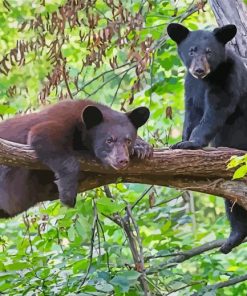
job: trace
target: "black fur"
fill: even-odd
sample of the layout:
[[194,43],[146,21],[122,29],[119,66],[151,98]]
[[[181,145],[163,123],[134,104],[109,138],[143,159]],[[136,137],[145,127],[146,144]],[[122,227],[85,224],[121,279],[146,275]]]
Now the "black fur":
[[[191,31],[179,24],[172,24],[168,26],[168,35],[178,44],[178,52],[188,71],[185,80],[185,117],[183,131],[182,141],[172,146],[173,149],[197,149],[206,146],[210,144],[215,147],[223,146],[247,150],[247,71],[241,59],[232,52],[225,48],[225,44],[235,36],[237,30],[234,25],[229,25],[216,29],[212,32],[203,30]],[[240,244],[247,235],[247,212],[237,204],[232,207],[232,203],[226,200],[226,209],[230,222],[232,230],[230,236],[225,244],[221,248],[222,253],[228,253],[236,246]]]

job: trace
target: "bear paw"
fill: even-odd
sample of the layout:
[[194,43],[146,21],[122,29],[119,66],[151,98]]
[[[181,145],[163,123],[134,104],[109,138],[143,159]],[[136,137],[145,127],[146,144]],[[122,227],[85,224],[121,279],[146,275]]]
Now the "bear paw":
[[140,138],[138,137],[135,142],[135,143],[134,147],[132,151],[132,155],[137,155],[138,158],[142,159],[146,158],[150,158],[153,154],[153,147],[149,144]]
[[[77,182],[74,182],[74,180],[70,183],[68,179],[70,178],[64,179],[66,178],[62,178],[55,181],[56,185],[57,184],[59,192],[59,198],[60,200],[65,206],[70,207],[74,207],[76,203],[77,190],[78,186]],[[66,181],[68,182],[65,182]]]
[[233,248],[239,245],[243,242],[244,239],[247,235],[246,233],[232,232],[231,233],[229,237],[225,243],[221,246],[220,251],[221,252],[225,254],[226,254],[232,251]]
[[170,146],[171,149],[198,149],[202,148],[202,144],[201,146],[198,142],[188,141],[182,141],[180,142],[179,142],[175,144]]

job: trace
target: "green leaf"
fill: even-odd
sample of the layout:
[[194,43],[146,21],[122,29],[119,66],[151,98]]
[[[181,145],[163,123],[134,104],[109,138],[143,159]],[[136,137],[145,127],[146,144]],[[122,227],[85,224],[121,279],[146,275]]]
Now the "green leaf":
[[98,283],[95,286],[95,288],[99,291],[103,292],[108,293],[112,291],[113,291],[113,286],[104,281],[102,281]]
[[122,272],[120,273],[111,280],[110,283],[121,288],[122,292],[128,292],[131,286],[135,284],[140,275],[141,274],[135,271],[131,270],[132,271],[128,271]]
[[40,278],[44,279],[48,277],[50,273],[50,269],[48,268],[43,268],[39,270],[38,269],[37,274]]
[[24,269],[29,268],[29,264],[26,262],[16,262],[11,264],[5,265],[6,270],[12,271],[15,270],[20,270]]
[[164,225],[163,227],[162,225],[162,232],[164,233],[168,231],[166,230],[169,230],[171,226],[172,225],[171,220],[168,220]]
[[14,107],[6,105],[0,105],[0,113],[1,115],[8,114],[15,114],[17,111]]
[[70,241],[74,241],[75,239],[76,231],[74,225],[73,226],[69,228],[68,233],[68,237]]
[[87,259],[84,259],[77,261],[73,263],[73,273],[75,274],[81,272],[87,268],[88,264],[88,260]]
[[110,199],[106,197],[103,197],[97,200],[97,206],[100,211],[104,213],[109,214],[115,213],[122,210],[125,206],[124,204],[117,203],[117,202]]
[[238,166],[246,161],[246,155],[244,156],[235,156],[231,157],[230,161],[227,166],[227,169],[230,169],[235,167]]
[[233,179],[238,179],[242,178],[246,175],[247,171],[247,166],[245,165],[243,165],[234,172]]

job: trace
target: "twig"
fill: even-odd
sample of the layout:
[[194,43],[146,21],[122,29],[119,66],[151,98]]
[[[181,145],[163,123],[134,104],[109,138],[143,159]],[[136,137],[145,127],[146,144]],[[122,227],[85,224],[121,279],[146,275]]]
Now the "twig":
[[202,7],[203,7],[207,4],[207,0],[202,0],[201,3],[201,5],[198,5],[198,1],[196,1],[196,3],[191,5],[187,11],[185,13],[178,17],[179,21],[182,22],[190,16],[196,12],[199,12]]
[[194,281],[196,282],[192,282],[188,284],[173,290],[169,291],[166,295],[166,296],[182,290],[188,287],[192,287],[191,286],[203,283],[205,281]]
[[[201,254],[208,251],[221,247],[226,241],[227,240],[221,239],[220,240],[216,240],[211,242],[206,243],[200,246],[184,252],[180,252],[174,257],[168,260],[164,263],[160,264],[156,270],[161,269],[168,268],[172,266],[176,265],[185,261],[188,260],[193,257]],[[147,272],[147,274],[152,274],[153,272],[150,268]],[[146,260],[155,258],[155,254],[154,257],[150,256],[146,258]],[[162,257],[167,257],[166,253],[164,256],[159,256]],[[244,242],[247,242],[247,239],[245,239]],[[174,256],[171,254],[169,254],[169,256]]]
[[122,227],[122,225],[120,217],[118,214],[114,214],[113,216],[109,216],[102,213],[101,213],[102,215],[118,225],[118,226]]
[[184,191],[181,191],[179,194],[174,197],[173,197],[169,199],[153,205],[153,207],[158,207],[164,204],[169,203],[169,202],[174,200],[177,199],[182,196]]
[[64,80],[67,90],[68,93],[71,100],[73,100],[73,96],[72,94],[69,86],[67,77],[66,72],[66,59],[61,57],[61,58],[63,61],[63,68],[62,66],[63,72],[63,76]]
[[25,212],[23,215],[23,220],[26,227],[26,232],[28,235],[28,239],[30,247],[30,250],[32,254],[33,252],[33,248],[31,238],[30,233],[29,229],[30,231],[30,222],[29,222],[27,213]]
[[99,253],[98,251],[100,257],[101,255],[101,245],[100,232],[99,219],[97,219],[96,224],[96,228],[98,240],[98,247]]
[[114,71],[122,68],[131,64],[131,62],[126,62],[128,63],[123,64],[120,66],[116,68],[108,70],[100,74],[84,84],[84,85],[75,92],[73,94],[74,96],[78,94],[79,92],[83,90],[89,85],[100,78],[109,73],[114,72]]
[[134,261],[136,265],[137,268],[140,261],[135,238],[135,237],[131,229],[130,221],[128,216],[126,215],[124,218],[120,217],[121,225],[125,232],[128,240],[129,242],[130,247]]
[[[100,227],[102,234],[104,242],[106,242],[105,234],[104,233],[104,229],[102,224],[100,220],[101,219],[98,219],[98,223]],[[109,254],[108,250],[105,250],[106,254],[106,258],[108,270],[110,273],[110,265]]]
[[[182,14],[173,18],[171,22],[178,21],[178,22],[182,22],[190,16],[196,12],[197,12],[201,9],[197,2],[196,4],[189,5],[188,9]],[[161,48],[164,44],[168,38],[168,35],[166,34],[163,36],[155,42],[151,48],[154,50]],[[206,5],[207,1],[208,0],[203,0],[203,5]]]
[[222,288],[231,286],[241,282],[247,281],[247,274],[244,275],[236,277],[234,277],[226,281],[217,283],[213,285],[209,285],[205,286],[202,290],[193,294],[192,296],[201,296],[205,294],[207,292],[216,290]]
[[[139,249],[138,260],[139,261],[138,265],[138,269],[137,269],[141,274],[140,280],[145,296],[149,295],[149,288],[146,280],[146,276],[144,262],[143,248],[139,230],[139,228],[132,214],[132,212],[131,205],[128,204],[126,208],[126,211],[127,215],[131,220],[135,230],[136,234],[136,240],[138,244]],[[136,268],[137,266],[137,261],[136,263]]]
[[[121,225],[124,230],[128,240],[130,249],[132,254],[133,260],[135,264],[135,269],[138,271],[140,271],[141,266],[140,265],[140,259],[136,241],[135,237],[131,228],[130,217],[128,213],[126,213],[126,215],[124,218],[120,217],[121,221]],[[139,276],[139,281],[143,290],[145,294],[145,296],[148,295],[148,288],[145,279],[144,280],[142,273],[140,277]]]
[[154,296],[164,296],[164,291],[161,291],[159,287],[148,278],[146,278],[146,280],[154,289],[155,290],[158,292],[154,294],[156,295]]
[[113,199],[114,199],[114,196],[112,194],[108,185],[105,185],[104,188],[105,193],[108,198]]
[[123,80],[127,74],[128,72],[127,70],[121,78],[119,82],[116,90],[111,103],[110,106],[112,106],[116,98],[121,85]]
[[[143,249],[138,226],[132,214],[132,208],[130,204],[127,204],[126,209],[126,215],[123,219],[120,215],[116,214],[113,216],[107,217],[110,219],[122,228],[123,228],[129,243],[130,249],[132,253],[133,260],[135,264],[135,268],[139,273],[140,271],[141,275],[139,279],[141,285],[145,296],[149,295],[149,288],[146,281],[146,277],[144,264],[144,260]],[[105,191],[106,195],[110,198],[114,198],[112,195],[108,186],[104,186]],[[131,228],[131,221],[133,225],[136,233],[136,237],[134,234]],[[152,185],[149,189],[149,191],[152,187]],[[137,246],[137,244],[139,248],[139,252]]]
[[89,93],[89,97],[93,96],[96,93],[105,86],[105,85],[114,80],[124,73],[127,72],[136,67],[136,64],[135,64],[129,68],[124,70],[121,72],[117,74],[114,75],[116,76],[113,76],[107,80],[94,91],[91,93]]
[[143,198],[153,187],[153,185],[152,185],[146,189],[142,194],[135,202],[132,206],[131,209],[133,210],[135,207]]
[[185,253],[183,252],[175,252],[171,253],[157,255],[154,255],[146,256],[144,259],[145,262],[147,262],[151,260],[161,258],[172,257],[182,255]]
[[[56,229],[57,238],[57,242],[60,247],[62,252],[64,252],[64,249],[62,244],[61,243],[60,235],[59,228],[56,226],[53,227]],[[58,220],[57,220],[55,224],[57,224]]]
[[87,279],[88,276],[91,268],[93,257],[93,251],[94,247],[95,235],[96,228],[98,217],[96,205],[94,200],[93,199],[94,209],[94,218],[91,230],[92,232],[91,236],[90,251],[89,258],[89,262],[86,273],[83,279],[79,285],[78,288],[78,293],[79,291],[79,290],[84,284]]
[[195,235],[196,229],[196,214],[195,205],[194,196],[192,192],[190,191],[185,191],[183,195],[183,196],[188,195],[189,198],[188,203],[188,209],[191,214],[192,224],[192,230]]

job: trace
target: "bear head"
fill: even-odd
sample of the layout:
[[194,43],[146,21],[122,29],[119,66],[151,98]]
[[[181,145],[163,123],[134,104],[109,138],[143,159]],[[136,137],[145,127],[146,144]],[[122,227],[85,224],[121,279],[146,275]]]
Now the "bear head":
[[233,39],[237,31],[236,26],[232,24],[217,28],[212,31],[201,30],[191,31],[182,25],[177,23],[170,23],[167,28],[168,35],[177,43],[178,49],[178,53],[186,67],[192,76],[198,79],[202,79],[214,71],[221,63],[225,61],[226,55],[225,44],[232,39]]
[[101,161],[105,166],[109,166],[117,170],[125,169],[129,163],[130,156],[133,152],[134,147],[137,135],[137,129],[146,123],[150,114],[149,109],[145,107],[139,107],[129,112],[125,113],[119,112],[102,105],[90,105],[85,107],[82,113],[82,120],[84,125],[83,142],[88,149],[95,155],[97,159]]

